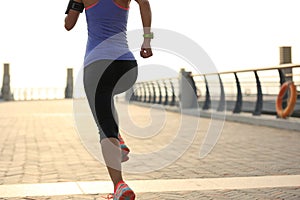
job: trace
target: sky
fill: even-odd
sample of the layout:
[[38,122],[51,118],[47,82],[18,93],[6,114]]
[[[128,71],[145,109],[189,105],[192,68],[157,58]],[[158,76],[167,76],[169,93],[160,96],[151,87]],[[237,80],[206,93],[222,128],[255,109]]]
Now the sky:
[[[153,18],[152,27],[171,30],[184,35],[194,41],[205,50],[214,63],[219,72],[226,71],[276,66],[279,62],[279,46],[292,46],[293,63],[300,63],[300,28],[299,24],[300,14],[298,9],[299,0],[183,0],[149,0],[151,5]],[[80,17],[76,27],[70,32],[64,30],[64,15],[68,0],[52,0],[50,5],[48,1],[33,0],[21,1],[1,1],[0,23],[0,65],[10,62],[11,86],[16,88],[21,87],[65,87],[67,68],[74,68],[74,75],[76,79],[76,73],[82,66],[87,36],[87,32],[84,12]],[[174,55],[164,56],[165,52],[154,51],[154,57],[147,60],[137,59],[143,65],[168,65],[176,70],[185,66],[186,62],[172,62]],[[128,26],[129,31],[142,28],[138,5],[133,1],[131,5]],[[1,66],[0,71],[0,80],[2,84],[2,71]]]

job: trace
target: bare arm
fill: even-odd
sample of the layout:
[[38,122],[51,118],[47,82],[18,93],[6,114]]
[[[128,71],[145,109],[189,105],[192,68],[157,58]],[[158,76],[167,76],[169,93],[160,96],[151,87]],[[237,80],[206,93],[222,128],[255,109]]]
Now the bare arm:
[[150,4],[148,0],[136,0],[139,5],[140,9],[141,16],[142,20],[142,22],[144,29],[144,33],[147,34],[151,32],[151,28],[152,16]]
[[[150,4],[148,0],[136,0],[136,1],[139,5],[142,22],[144,31],[144,34],[150,34],[151,32],[152,15],[151,10]],[[147,58],[152,56],[153,55],[150,43],[151,39],[149,38],[144,38],[144,41],[141,48],[141,52],[140,53],[143,58]]]
[[[65,18],[65,26],[64,24],[65,29],[69,31],[73,29],[73,28],[76,24],[80,13],[81,12],[77,11],[71,9]],[[82,3],[82,0],[73,0],[79,3]]]

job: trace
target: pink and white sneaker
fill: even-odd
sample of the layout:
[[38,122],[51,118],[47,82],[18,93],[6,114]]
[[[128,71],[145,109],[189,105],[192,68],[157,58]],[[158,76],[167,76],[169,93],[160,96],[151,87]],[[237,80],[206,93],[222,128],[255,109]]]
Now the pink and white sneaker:
[[115,189],[115,191],[113,196],[113,200],[135,200],[135,194],[131,188],[123,181],[120,181],[117,185]]
[[120,134],[118,136],[120,144],[121,151],[122,155],[122,160],[120,161],[125,162],[129,160],[129,159],[128,155],[130,151],[130,150],[126,144],[125,143],[123,139]]

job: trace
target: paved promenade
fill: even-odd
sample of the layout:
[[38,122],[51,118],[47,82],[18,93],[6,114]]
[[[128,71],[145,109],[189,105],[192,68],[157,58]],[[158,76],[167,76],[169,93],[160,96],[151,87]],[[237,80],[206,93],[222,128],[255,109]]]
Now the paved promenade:
[[[171,163],[163,167],[144,173],[124,172],[124,178],[137,190],[137,200],[163,199],[170,200],[176,199],[294,199],[300,199],[300,132],[231,122],[225,121],[221,135],[214,149],[207,157],[200,159],[199,155],[200,147],[210,125],[211,119],[201,118],[191,145],[184,153]],[[84,147],[76,130],[73,114],[73,105],[72,100],[55,100],[51,101],[0,102],[0,199],[49,200],[80,199],[102,199],[111,189],[106,169],[103,164],[94,158]],[[171,112],[165,112],[166,119],[159,133],[147,140],[138,139],[128,134],[122,135],[131,148],[132,154],[139,155],[166,146],[180,125],[181,116],[177,113]],[[130,116],[138,124],[145,127],[152,122],[149,108],[130,105]],[[125,166],[131,164],[138,168],[149,164],[152,160],[138,162],[133,156]],[[175,157],[176,146],[173,150]],[[192,120],[196,117],[188,116]]]

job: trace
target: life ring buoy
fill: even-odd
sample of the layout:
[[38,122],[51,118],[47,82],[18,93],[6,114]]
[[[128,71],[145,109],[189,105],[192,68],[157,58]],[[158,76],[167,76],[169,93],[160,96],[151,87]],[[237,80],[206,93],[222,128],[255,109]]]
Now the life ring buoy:
[[[297,100],[297,92],[296,87],[293,82],[284,82],[286,83],[282,84],[280,91],[277,97],[276,103],[276,107],[277,115],[282,118],[285,118],[291,115],[294,110],[295,105]],[[289,96],[287,102],[287,107],[284,109],[283,110],[282,103],[285,95],[288,89],[289,91]]]

